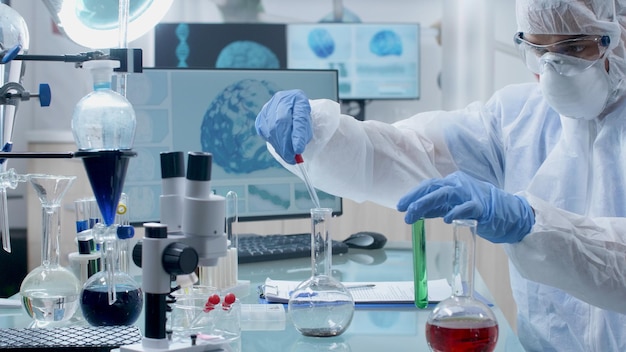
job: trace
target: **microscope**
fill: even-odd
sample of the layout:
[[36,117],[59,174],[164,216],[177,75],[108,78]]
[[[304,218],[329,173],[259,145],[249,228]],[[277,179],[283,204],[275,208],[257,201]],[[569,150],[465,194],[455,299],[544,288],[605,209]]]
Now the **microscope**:
[[227,256],[227,237],[225,231],[225,198],[214,194],[210,186],[212,158],[211,153],[197,152],[188,153],[186,176],[184,170],[184,156],[182,152],[161,153],[162,189],[161,204],[161,223],[144,223],[145,232],[144,239],[136,245],[133,251],[133,261],[142,268],[142,286],[145,297],[144,313],[145,317],[144,336],[141,343],[119,347],[119,351],[227,351],[228,347],[220,343],[196,344],[196,339],[192,334],[188,343],[173,342],[168,339],[166,328],[166,313],[168,309],[168,297],[173,290],[172,286],[175,276],[193,273],[198,266],[215,266],[220,257]]

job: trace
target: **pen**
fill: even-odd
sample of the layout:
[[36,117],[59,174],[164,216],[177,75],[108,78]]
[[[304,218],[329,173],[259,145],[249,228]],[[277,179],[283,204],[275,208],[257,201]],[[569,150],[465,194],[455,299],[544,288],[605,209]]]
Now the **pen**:
[[348,289],[363,288],[371,288],[375,287],[375,284],[357,284],[353,285],[346,285],[347,290]]

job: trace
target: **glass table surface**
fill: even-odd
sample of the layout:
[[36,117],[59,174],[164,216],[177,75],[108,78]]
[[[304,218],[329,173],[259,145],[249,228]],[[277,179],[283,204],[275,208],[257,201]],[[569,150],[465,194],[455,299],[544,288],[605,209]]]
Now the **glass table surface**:
[[[427,309],[420,309],[410,306],[402,307],[381,305],[375,309],[369,305],[364,308],[357,305],[351,325],[341,336],[323,338],[305,337],[298,332],[290,321],[287,313],[285,325],[269,324],[266,330],[248,330],[244,328],[240,339],[229,346],[235,351],[272,351],[337,351],[344,352],[357,351],[361,352],[386,350],[393,351],[428,351],[425,335],[425,326],[429,313],[435,305],[431,304]],[[343,281],[409,281],[413,279],[411,242],[388,242],[384,249],[374,250],[361,250],[352,248],[345,254],[333,256],[333,276]],[[239,265],[239,280],[250,280],[249,295],[240,298],[242,304],[255,304],[263,302],[259,297],[258,288],[266,279],[302,281],[311,275],[311,258],[298,258],[285,260],[243,264]],[[427,247],[428,280],[444,278],[452,271],[451,243],[443,242],[428,242]],[[496,315],[499,325],[499,337],[495,351],[524,351],[517,337],[512,330],[502,312],[497,306],[493,304],[492,308]],[[0,328],[28,327],[31,322],[23,308],[2,308],[0,312]],[[478,273],[475,277],[475,289],[481,295],[493,303],[493,298]],[[143,316],[136,324],[143,329]]]
[[[431,304],[426,310],[413,307],[387,307],[383,304],[378,308],[360,308],[358,304],[350,327],[340,336],[328,338],[303,337],[290,323],[288,313],[284,331],[242,331],[242,351],[380,351],[428,351],[425,335],[425,325],[428,317],[435,304]],[[388,242],[383,250],[362,250],[351,248],[347,254],[333,256],[333,276],[343,281],[409,281],[413,279],[411,242]],[[308,258],[239,265],[239,279],[250,280],[252,294],[244,299],[246,303],[258,303],[258,294],[253,291],[267,279],[302,281],[311,275],[311,263]],[[452,244],[447,242],[428,242],[427,247],[428,280],[447,278],[452,269]],[[491,307],[495,313],[499,324],[499,337],[495,351],[525,351],[500,309],[495,305]],[[478,293],[494,303],[494,299],[477,272],[475,279],[475,288]]]

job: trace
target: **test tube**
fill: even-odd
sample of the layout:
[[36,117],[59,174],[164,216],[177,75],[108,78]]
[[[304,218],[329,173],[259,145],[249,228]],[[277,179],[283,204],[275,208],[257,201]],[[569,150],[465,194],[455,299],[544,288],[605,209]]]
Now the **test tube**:
[[79,254],[91,254],[94,249],[95,251],[95,245],[93,240],[93,236],[90,232],[86,233],[85,231],[90,229],[89,222],[90,213],[89,208],[89,199],[79,199],[74,201],[75,214],[76,218],[76,230],[78,246],[78,250]]
[[101,215],[99,207],[95,198],[93,197],[88,199],[89,207],[89,229],[93,228],[96,224],[100,222]]
[[89,200],[85,199],[79,199],[74,201],[74,205],[76,217],[76,232],[77,234],[90,228],[89,225]]
[[89,226],[90,212],[90,199],[79,199],[74,201],[75,214],[76,218],[76,236],[78,248],[78,254],[83,256],[87,255],[87,257],[76,257],[82,265],[86,266],[85,273],[86,278],[88,278],[100,271],[100,258],[92,258],[96,250],[94,236]]
[[238,199],[237,193],[233,191],[229,191],[226,196],[226,228],[229,244],[227,256],[229,262],[228,269],[229,273],[228,277],[230,286],[238,285],[238,239],[237,234],[234,229],[234,225],[238,220],[238,209],[237,205]]
[[425,245],[426,244],[425,235],[424,219],[420,219],[412,225],[413,266],[414,278],[415,304],[417,308],[427,308],[428,304],[428,289],[426,252]]
[[116,213],[118,226],[117,229],[117,237],[118,239],[117,244],[119,252],[119,264],[120,270],[129,273],[131,256],[130,243],[130,239],[134,237],[134,227],[130,223],[128,198],[126,193],[121,193]]

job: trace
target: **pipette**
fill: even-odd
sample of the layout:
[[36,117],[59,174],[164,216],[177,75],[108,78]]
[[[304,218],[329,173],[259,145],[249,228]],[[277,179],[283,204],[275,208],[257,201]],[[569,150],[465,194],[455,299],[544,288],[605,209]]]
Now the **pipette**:
[[315,208],[321,208],[319,199],[306,170],[304,166],[304,162],[303,158],[301,154],[295,154],[295,160],[297,165],[304,179],[305,184],[313,202]]

